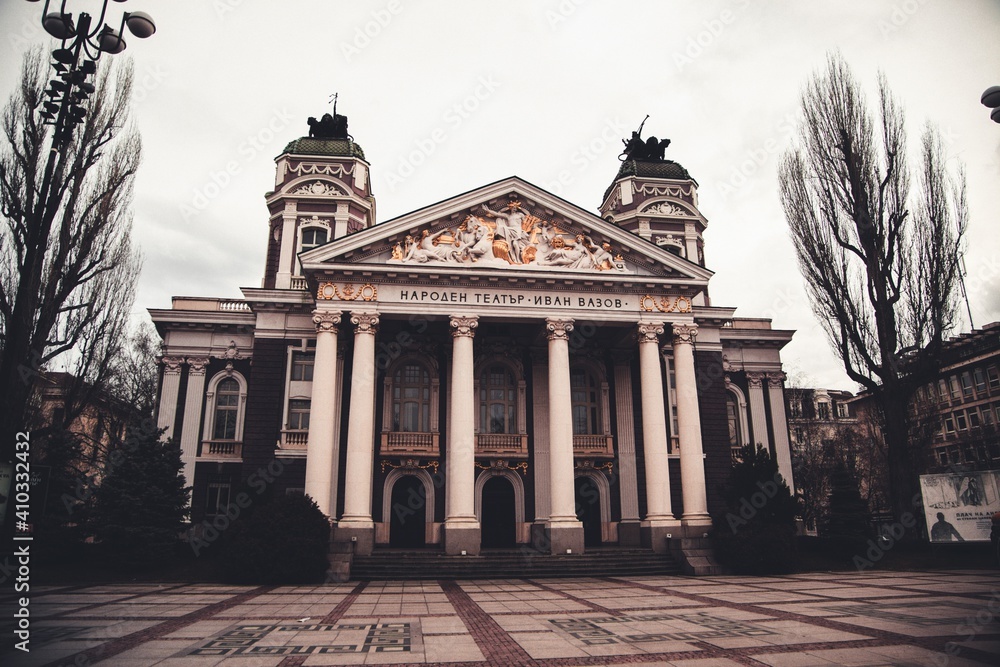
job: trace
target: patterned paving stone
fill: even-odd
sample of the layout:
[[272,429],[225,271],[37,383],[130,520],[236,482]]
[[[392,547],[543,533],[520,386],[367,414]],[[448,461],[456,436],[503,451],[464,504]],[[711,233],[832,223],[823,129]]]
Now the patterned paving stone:
[[[880,667],[887,665],[1000,665],[1000,573],[985,571],[950,572],[818,573],[762,578],[722,577],[657,577],[417,582],[377,582],[291,587],[240,587],[193,585],[81,586],[48,588],[38,594],[30,655],[0,647],[0,665],[14,667],[105,665],[124,667],[233,667],[365,664],[542,667],[637,664],[686,667],[836,665]],[[0,628],[10,637],[10,622],[0,622]]]

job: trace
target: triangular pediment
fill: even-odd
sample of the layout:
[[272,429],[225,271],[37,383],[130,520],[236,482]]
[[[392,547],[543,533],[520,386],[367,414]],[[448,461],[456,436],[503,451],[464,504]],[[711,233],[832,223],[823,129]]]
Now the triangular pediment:
[[299,255],[305,272],[327,272],[341,268],[393,271],[449,271],[477,273],[505,272],[511,276],[587,274],[609,280],[616,276],[660,278],[695,285],[707,284],[712,272],[607,221],[517,177],[510,177],[367,228]]

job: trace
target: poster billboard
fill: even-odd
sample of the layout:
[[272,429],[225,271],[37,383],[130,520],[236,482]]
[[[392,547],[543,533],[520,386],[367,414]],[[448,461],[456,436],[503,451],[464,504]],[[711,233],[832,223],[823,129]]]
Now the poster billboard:
[[990,541],[991,516],[1000,510],[1000,470],[921,475],[920,482],[926,521],[931,542]]

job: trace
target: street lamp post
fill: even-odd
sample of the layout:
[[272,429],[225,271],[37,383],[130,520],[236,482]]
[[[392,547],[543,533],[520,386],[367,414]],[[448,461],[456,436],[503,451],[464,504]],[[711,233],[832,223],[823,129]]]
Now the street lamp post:
[[982,94],[981,101],[984,105],[992,109],[990,116],[995,122],[1000,123],[1000,86],[991,86]]
[[[53,126],[53,132],[40,187],[36,191],[33,204],[30,194],[25,203],[31,210],[26,212],[21,275],[3,343],[3,356],[0,365],[0,385],[5,393],[18,395],[4,397],[0,433],[4,461],[13,461],[13,434],[17,429],[27,397],[24,380],[38,369],[24,367],[42,351],[33,349],[32,330],[51,227],[60,206],[61,189],[52,185],[57,166],[73,154],[65,149],[73,138],[75,127],[86,120],[88,99],[95,93],[95,86],[87,79],[97,72],[97,62],[103,53],[119,54],[126,46],[122,33],[126,26],[133,36],[145,39],[157,30],[152,18],[143,12],[124,12],[118,31],[105,23],[109,0],[103,0],[99,18],[95,23],[89,14],[81,12],[76,19],[67,10],[68,0],[56,0],[58,11],[50,11],[51,0],[45,0],[40,21],[46,32],[62,42],[52,53],[52,65],[57,75],[51,80],[39,113],[43,124]],[[4,532],[10,529],[13,503],[7,503]]]

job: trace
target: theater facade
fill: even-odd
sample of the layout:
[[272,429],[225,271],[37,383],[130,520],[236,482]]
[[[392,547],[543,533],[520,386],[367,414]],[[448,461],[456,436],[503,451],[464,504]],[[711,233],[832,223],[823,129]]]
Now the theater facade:
[[792,483],[780,351],[793,332],[772,329],[768,320],[735,317],[735,308],[711,302],[703,236],[708,222],[698,209],[698,184],[682,166],[632,140],[597,212],[585,210],[513,175],[387,221],[377,220],[368,162],[342,123],[311,122],[310,136],[292,141],[276,159],[275,189],[266,194],[266,263],[261,287],[243,287],[243,300],[175,296],[171,308],[150,310],[163,341],[157,422],[180,442],[195,524],[225,512],[241,487],[310,495],[331,521],[335,541],[353,542],[358,555],[389,547],[440,549],[451,555],[522,545],[561,555],[608,544],[666,550],[668,537],[705,534],[718,510],[734,447],[754,441],[771,449],[787,482]]

